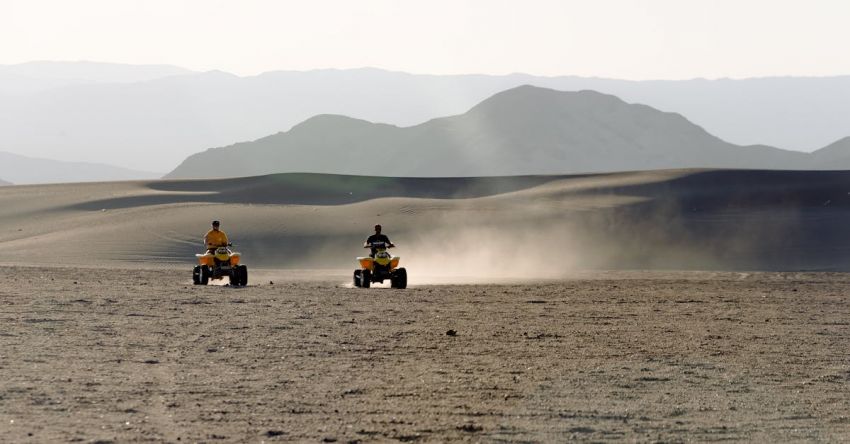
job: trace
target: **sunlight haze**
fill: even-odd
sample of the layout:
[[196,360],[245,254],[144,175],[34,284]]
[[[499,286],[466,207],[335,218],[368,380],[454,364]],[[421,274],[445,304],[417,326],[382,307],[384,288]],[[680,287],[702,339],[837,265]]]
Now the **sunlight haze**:
[[392,0],[283,2],[248,0],[238,2],[214,0],[150,1],[82,0],[78,1],[4,0],[0,5],[0,65],[40,60],[84,60],[136,64],[172,64],[195,70],[220,70],[245,76],[275,70],[372,67],[426,74],[505,73],[524,72],[539,75],[573,75],[633,79],[667,79],[780,76],[828,76],[850,74],[850,59],[845,56],[850,27],[846,26],[850,3],[836,0],[802,1],[791,0],[701,1],[650,0],[646,1],[496,1],[486,0],[401,2]]

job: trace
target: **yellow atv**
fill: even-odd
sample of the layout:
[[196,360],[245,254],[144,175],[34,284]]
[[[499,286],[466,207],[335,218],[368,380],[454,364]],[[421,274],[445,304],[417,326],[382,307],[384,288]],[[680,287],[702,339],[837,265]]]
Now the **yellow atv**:
[[210,279],[217,280],[228,276],[231,286],[247,286],[248,278],[247,266],[240,264],[241,254],[237,252],[232,251],[229,246],[219,247],[213,252],[209,252],[202,254],[196,254],[199,264],[193,268],[193,283],[196,285],[207,285]]
[[353,278],[355,287],[369,288],[372,282],[376,282],[383,283],[386,278],[390,280],[392,288],[404,289],[407,285],[407,274],[405,268],[397,268],[401,257],[391,255],[387,250],[389,246],[384,242],[374,242],[371,246],[375,251],[374,256],[362,257],[356,257],[359,263],[361,268],[354,270]]

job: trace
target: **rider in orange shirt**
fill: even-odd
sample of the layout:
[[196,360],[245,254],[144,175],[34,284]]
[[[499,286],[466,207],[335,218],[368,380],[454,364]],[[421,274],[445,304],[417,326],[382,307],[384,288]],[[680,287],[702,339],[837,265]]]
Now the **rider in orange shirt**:
[[220,221],[216,220],[212,220],[212,229],[208,231],[204,237],[204,241],[208,253],[214,253],[217,247],[221,247],[228,246],[229,242],[225,233],[219,229],[220,225]]

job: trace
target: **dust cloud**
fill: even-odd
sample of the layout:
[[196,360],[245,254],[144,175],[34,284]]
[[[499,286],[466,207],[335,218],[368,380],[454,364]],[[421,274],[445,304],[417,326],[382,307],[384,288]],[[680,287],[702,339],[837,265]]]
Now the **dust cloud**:
[[530,229],[511,229],[503,227],[485,226],[471,229],[435,231],[425,236],[418,237],[409,245],[397,252],[402,258],[400,266],[408,267],[410,284],[467,283],[492,283],[509,281],[543,279],[554,279],[566,277],[578,267],[581,255],[569,229],[550,226],[540,230]]
[[[714,183],[713,177],[694,176],[691,181],[672,187],[665,183],[654,185],[647,177],[637,189],[629,182],[613,188],[596,183],[581,188],[565,181],[519,192],[472,199],[387,199],[345,209],[337,214],[352,218],[351,226],[329,232],[327,227],[305,226],[303,235],[292,234],[282,239],[270,234],[251,240],[255,243],[275,247],[267,254],[254,255],[268,268],[303,269],[341,270],[342,282],[350,282],[356,256],[364,255],[361,245],[371,223],[381,223],[397,247],[391,252],[401,258],[400,266],[407,268],[410,285],[451,284],[478,284],[570,278],[588,271],[621,270],[732,270],[741,271],[824,270],[850,268],[831,244],[846,231],[846,213],[821,205],[804,206],[795,202],[822,201],[820,193],[804,192],[789,203],[787,193],[779,195],[772,189],[742,189],[734,181],[724,180],[705,192],[703,181]],[[817,229],[809,228],[816,221]]]

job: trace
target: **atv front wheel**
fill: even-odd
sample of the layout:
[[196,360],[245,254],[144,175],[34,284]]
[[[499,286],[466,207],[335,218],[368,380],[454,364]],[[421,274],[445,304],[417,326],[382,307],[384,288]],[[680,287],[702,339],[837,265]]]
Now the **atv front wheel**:
[[362,270],[358,269],[355,269],[353,273],[353,278],[354,286],[357,287],[361,287],[362,274]]
[[407,274],[405,268],[399,268],[392,273],[391,280],[391,288],[405,289],[407,286]]
[[210,267],[206,265],[202,265],[201,267],[200,265],[199,276],[199,284],[202,285],[206,285],[208,284],[211,273]]
[[248,280],[248,271],[247,266],[243,265],[238,265],[236,269],[240,287],[241,286],[247,286]]
[[230,274],[230,285],[236,287],[247,286],[247,267],[243,265],[238,265],[233,268]]
[[198,265],[193,268],[193,274],[192,276],[194,285],[199,285],[200,283],[200,272],[201,266]]
[[361,275],[361,287],[366,288],[370,288],[371,282],[371,271],[367,269],[363,269]]

